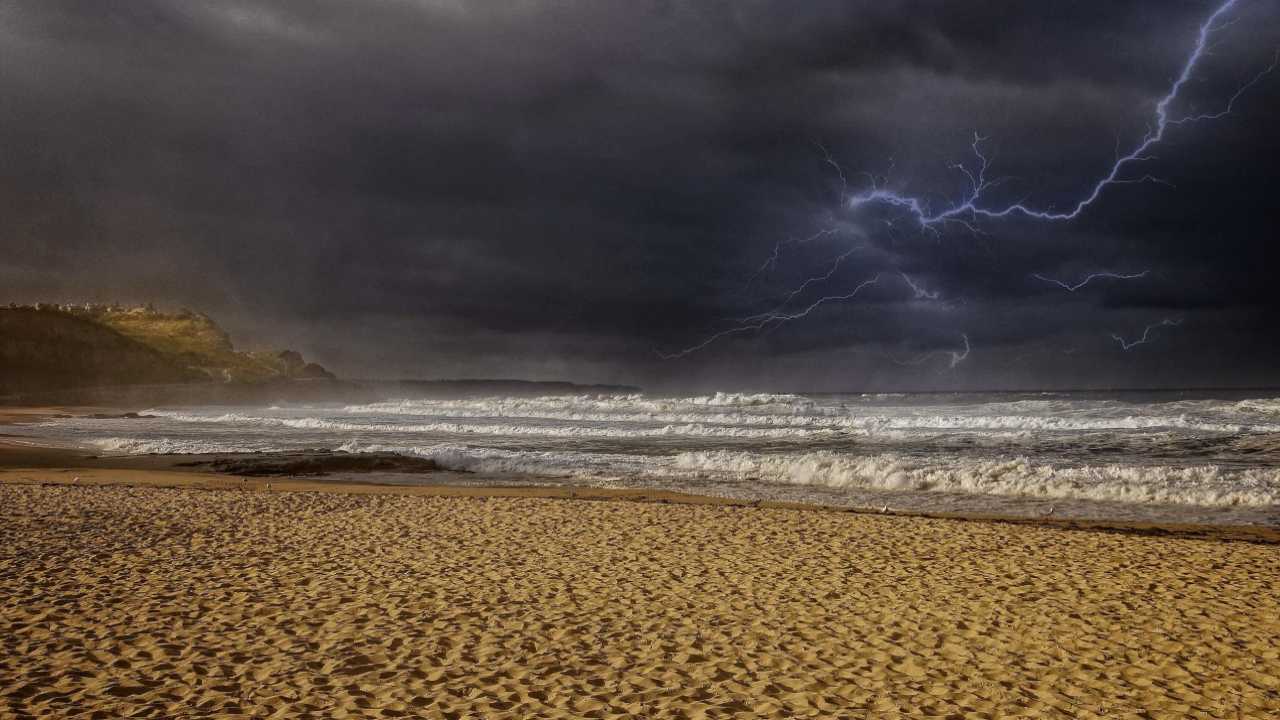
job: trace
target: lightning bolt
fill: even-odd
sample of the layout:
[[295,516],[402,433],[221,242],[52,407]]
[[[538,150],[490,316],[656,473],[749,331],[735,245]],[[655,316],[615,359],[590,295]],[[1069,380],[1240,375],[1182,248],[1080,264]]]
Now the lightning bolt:
[[1155,329],[1163,327],[1172,327],[1181,325],[1181,320],[1172,320],[1165,317],[1162,321],[1146,326],[1140,338],[1132,341],[1128,341],[1120,335],[1115,333],[1111,333],[1111,338],[1121,345],[1122,350],[1126,351],[1149,342],[1151,333]]
[[900,272],[899,274],[912,291],[916,300],[937,300],[940,296],[940,291],[929,291],[915,281],[904,272]]
[[[847,250],[834,258],[825,273],[807,278],[792,290],[771,310],[741,318],[738,325],[711,335],[702,342],[674,353],[657,353],[661,359],[667,360],[680,358],[702,349],[724,337],[747,332],[760,331],[770,326],[805,317],[816,308],[826,303],[852,299],[868,286],[879,283],[880,274],[859,284],[849,294],[824,296],[798,312],[786,312],[787,308],[796,297],[800,295],[812,285],[830,280],[846,259],[856,251],[864,249],[862,244]],[[938,300],[941,292],[927,290],[904,272],[899,272],[900,276],[912,291],[915,299]],[[953,353],[952,367],[968,356],[968,340],[965,336],[965,352],[957,359]],[[822,231],[808,239],[815,239],[828,231]]]
[[970,341],[967,334],[962,334],[963,350],[935,350],[921,354],[910,360],[901,361],[895,360],[896,364],[903,365],[917,366],[924,363],[933,357],[944,356],[949,358],[949,368],[954,368],[969,357],[971,349]]
[[1243,83],[1229,99],[1224,108],[1218,112],[1185,117],[1169,121],[1169,125],[1182,125],[1207,120],[1213,120],[1220,119],[1232,113],[1235,104],[1243,94],[1253,86],[1275,70],[1280,64],[1280,48],[1277,48],[1271,64],[1263,69],[1247,82]]
[[848,186],[848,182],[843,169],[839,163],[835,160],[827,149],[821,142],[815,143],[824,156],[824,161],[834,169],[841,182],[841,192],[840,196],[842,199],[847,196]]
[[977,204],[983,192],[997,185],[1000,181],[990,181],[985,177],[990,164],[981,147],[982,142],[988,139],[975,132],[971,148],[978,161],[976,173],[962,163],[951,164],[950,168],[961,172],[968,180],[970,188],[964,201],[943,212],[933,215],[929,214],[927,201],[919,197],[905,196],[877,186],[874,176],[870,176],[872,189],[848,198],[845,204],[852,210],[868,204],[880,204],[902,209],[915,218],[922,229],[938,232],[936,226],[946,223],[958,224],[973,232],[977,233],[977,227],[971,219],[976,215]]
[[[1113,164],[1068,210],[1038,209],[1021,201],[1001,207],[984,204],[984,194],[1004,181],[987,177],[991,162],[983,149],[984,137],[975,132],[970,147],[977,164],[973,167],[959,162],[949,167],[964,176],[969,188],[961,200],[934,213],[925,197],[903,194],[883,187],[874,175],[865,173],[871,187],[859,193],[847,196],[847,176],[823,145],[818,144],[826,163],[833,167],[841,180],[843,205],[851,211],[875,205],[903,211],[923,230],[938,233],[948,225],[957,225],[977,234],[979,219],[999,219],[1019,216],[1046,222],[1072,221],[1096,202],[1110,185],[1152,182],[1170,184],[1152,175],[1123,176],[1127,167],[1153,158],[1148,152],[1165,139],[1168,128],[1229,116],[1242,94],[1280,67],[1280,48],[1270,64],[1240,86],[1220,111],[1172,118],[1170,110],[1209,49],[1209,41],[1214,33],[1232,24],[1222,18],[1238,5],[1238,0],[1225,0],[1199,26],[1195,44],[1165,94],[1155,104],[1154,123],[1130,151],[1121,155],[1118,142]],[[814,309],[826,303],[851,299],[867,286],[878,283],[880,274],[856,287],[849,294],[825,296],[803,310],[793,313],[784,311],[787,305],[813,283],[829,280],[846,255],[838,257],[826,274],[806,279],[773,310],[743,319],[739,325],[713,334],[700,343],[672,354],[657,353],[664,359],[680,358],[702,349],[727,336],[756,331],[807,316]],[[1073,285],[1037,274],[1036,278],[1074,292],[1095,279],[1133,279],[1147,275],[1147,270],[1137,274],[1096,273]],[[1131,343],[1113,334],[1124,350],[1146,342],[1152,329],[1181,322],[1166,320],[1145,329],[1142,338]],[[899,273],[918,299],[935,299],[937,295],[922,288],[904,273]],[[751,278],[777,267],[782,242]],[[963,351],[950,351],[952,367],[968,357],[970,343],[965,335]],[[810,239],[834,232],[825,229]],[[893,221],[884,221],[892,229]]]
[[839,232],[839,228],[824,228],[804,238],[792,238],[785,241],[779,241],[775,243],[772,253],[759,268],[757,268],[747,280],[744,290],[749,289],[754,282],[761,276],[776,269],[779,263],[781,250],[786,246],[807,244],[823,237],[833,235]]
[[860,245],[851,248],[834,259],[826,273],[808,278],[788,294],[773,310],[745,317],[738,321],[742,323],[750,323],[765,317],[776,316],[783,312],[793,299],[805,291],[810,285],[828,280],[834,275],[845,259],[865,246]]
[[1144,270],[1140,272],[1132,274],[1124,274],[1105,271],[1091,274],[1074,284],[1069,284],[1065,282],[1039,274],[1033,274],[1032,277],[1061,287],[1069,292],[1074,292],[1084,287],[1096,279],[1114,279],[1127,280],[1143,278],[1149,274],[1149,270]]
[[858,284],[852,291],[844,294],[823,296],[798,311],[790,312],[772,311],[750,319],[737,326],[715,333],[698,344],[674,353],[658,353],[659,358],[666,360],[678,359],[703,349],[721,338],[742,333],[761,331],[769,327],[804,318],[819,307],[828,303],[852,300],[867,287],[878,284],[881,276],[877,273],[875,276]]
[[952,351],[949,353],[950,361],[950,367],[952,368],[956,367],[959,363],[964,361],[969,356],[971,348],[967,334],[962,334],[964,348],[962,352]]
[[1098,200],[1109,185],[1160,180],[1148,175],[1137,178],[1124,178],[1121,173],[1128,165],[1150,159],[1148,151],[1162,141],[1169,127],[1220,118],[1230,114],[1240,96],[1280,65],[1280,49],[1271,64],[1238,89],[1222,110],[1213,113],[1170,118],[1170,108],[1207,52],[1208,42],[1214,32],[1226,26],[1220,19],[1237,5],[1238,0],[1226,0],[1200,25],[1195,45],[1166,94],[1156,102],[1154,124],[1130,152],[1116,157],[1110,169],[1068,211],[1039,210],[1021,202],[998,208],[981,205],[983,193],[999,182],[986,180],[989,162],[981,147],[983,137],[976,135],[971,147],[978,162],[977,172],[971,171],[963,165],[952,165],[968,177],[970,190],[963,200],[937,212],[931,212],[927,201],[920,197],[900,194],[877,186],[848,198],[847,204],[851,209],[876,204],[904,210],[923,229],[935,231],[946,223],[956,223],[974,231],[976,219],[1021,216],[1044,221],[1070,221],[1077,217]]

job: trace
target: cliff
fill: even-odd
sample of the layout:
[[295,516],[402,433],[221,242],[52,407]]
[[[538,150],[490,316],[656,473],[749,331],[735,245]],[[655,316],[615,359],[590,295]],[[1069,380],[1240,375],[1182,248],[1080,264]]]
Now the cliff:
[[149,308],[96,305],[42,305],[0,307],[0,393],[7,393],[103,386],[205,382],[250,383],[286,379],[332,378],[332,374],[293,351],[249,352],[235,350],[227,333],[206,315],[185,310],[169,314]]

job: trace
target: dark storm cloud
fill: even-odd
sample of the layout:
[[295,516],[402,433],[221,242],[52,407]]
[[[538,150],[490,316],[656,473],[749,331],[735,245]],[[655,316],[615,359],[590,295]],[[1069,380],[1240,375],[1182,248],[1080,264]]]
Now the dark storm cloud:
[[[1230,118],[1176,130],[1142,168],[1172,184],[1113,186],[1079,221],[1050,225],[1019,220],[984,222],[976,234],[954,228],[939,236],[884,224],[892,214],[841,211],[841,182],[818,146],[828,149],[855,188],[867,177],[944,202],[965,189],[950,164],[967,160],[973,132],[984,134],[1002,184],[991,200],[1065,207],[1106,168],[1117,146],[1137,141],[1212,5],[1204,2],[1037,3],[851,2],[352,2],[348,0],[94,3],[18,0],[0,8],[0,277],[7,299],[139,300],[204,307],[252,342],[299,345],[348,375],[524,375],[666,384],[852,387],[1277,382],[1271,254],[1279,75],[1253,87]],[[1269,61],[1280,38],[1280,12],[1270,2],[1245,2],[1188,89],[1181,109],[1213,109]],[[800,299],[843,293],[879,272],[882,280],[853,302],[835,303],[778,330],[729,337],[679,362],[658,359],[766,308],[856,244],[836,274]],[[1073,280],[1100,270],[1150,273],[1139,281],[1102,282],[1071,294],[1031,275]],[[1182,320],[1155,344],[1125,354],[1110,335],[1134,336],[1166,317]],[[840,233],[784,246],[777,263],[757,273],[779,241],[807,238],[827,227]],[[973,354],[955,369],[947,367],[966,334]],[[900,272],[938,299],[916,298]]]

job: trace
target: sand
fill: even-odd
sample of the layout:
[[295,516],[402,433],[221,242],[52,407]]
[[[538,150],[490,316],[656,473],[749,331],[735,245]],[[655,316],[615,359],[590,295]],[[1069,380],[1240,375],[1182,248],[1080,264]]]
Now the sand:
[[97,475],[0,472],[0,717],[855,718],[1063,717],[1068,718],[1280,718],[1280,547],[1273,544],[1074,530],[1039,526],[725,505],[385,493],[373,488],[304,493],[286,483],[138,470],[126,485],[101,485]]

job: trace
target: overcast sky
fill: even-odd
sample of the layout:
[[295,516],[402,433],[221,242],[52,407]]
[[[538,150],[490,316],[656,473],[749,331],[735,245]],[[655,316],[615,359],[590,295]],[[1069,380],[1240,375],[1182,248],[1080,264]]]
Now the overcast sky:
[[[360,0],[2,0],[0,12],[0,301],[115,300],[204,309],[230,329],[242,346],[292,346],[349,377],[513,377],[635,383],[653,388],[884,389],[1280,384],[1280,305],[1274,250],[1280,213],[1280,70],[1246,89],[1225,117],[1170,128],[1146,160],[1128,164],[1117,183],[1071,222],[983,218],[923,230],[903,208],[847,202],[872,187],[921,198],[935,211],[965,196],[975,132],[989,161],[987,207],[1070,208],[1140,140],[1218,0],[1123,2],[784,2]],[[1280,43],[1280,3],[1239,0],[1169,112],[1172,118],[1221,111],[1237,89],[1271,64]],[[852,299],[823,302],[805,317],[734,332],[680,358],[666,359],[764,311],[791,314],[878,278]],[[1073,293],[1034,274],[1074,284],[1098,271],[1142,277],[1096,279]]]

